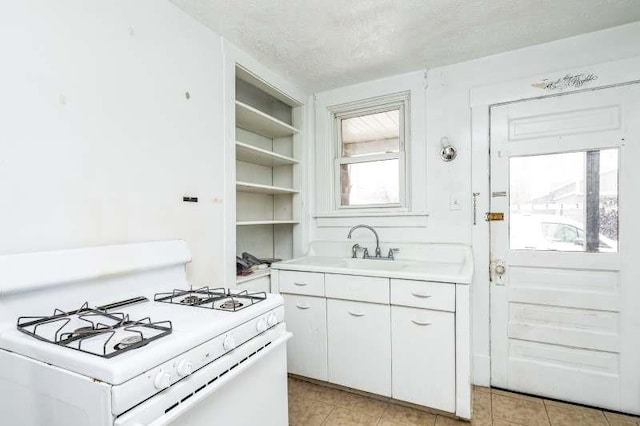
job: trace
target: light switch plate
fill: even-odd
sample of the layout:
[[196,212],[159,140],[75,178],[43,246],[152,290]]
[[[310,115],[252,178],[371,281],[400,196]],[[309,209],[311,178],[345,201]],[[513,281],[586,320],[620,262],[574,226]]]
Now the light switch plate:
[[458,192],[456,193],[451,193],[449,199],[450,197],[449,204],[450,210],[461,210],[462,208],[462,202],[463,194]]

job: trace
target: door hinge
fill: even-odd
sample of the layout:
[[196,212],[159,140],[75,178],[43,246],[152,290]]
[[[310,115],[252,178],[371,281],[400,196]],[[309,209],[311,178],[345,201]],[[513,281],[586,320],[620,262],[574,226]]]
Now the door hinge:
[[490,221],[504,221],[504,213],[500,212],[489,212],[485,214],[485,221],[489,222]]

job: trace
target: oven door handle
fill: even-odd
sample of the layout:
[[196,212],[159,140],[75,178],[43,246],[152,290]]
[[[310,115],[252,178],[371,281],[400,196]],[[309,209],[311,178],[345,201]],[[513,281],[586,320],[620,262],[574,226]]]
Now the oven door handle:
[[145,425],[141,423],[135,423],[131,426],[164,426],[174,421],[187,411],[204,399],[208,397],[230,381],[244,372],[257,362],[260,362],[261,358],[265,356],[287,342],[292,336],[291,332],[286,332],[273,341],[260,352],[261,355],[252,357],[235,368],[197,394],[192,397],[187,401],[178,405],[178,406],[160,417]]

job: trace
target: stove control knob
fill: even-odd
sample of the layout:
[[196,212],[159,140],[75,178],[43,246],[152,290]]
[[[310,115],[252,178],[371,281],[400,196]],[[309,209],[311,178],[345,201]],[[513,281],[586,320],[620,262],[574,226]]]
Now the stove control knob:
[[272,313],[270,313],[267,319],[267,324],[268,322],[269,327],[271,327],[277,324],[278,320],[276,315],[273,311]]
[[259,333],[263,332],[268,328],[267,324],[267,320],[264,318],[260,318],[257,322],[256,328]]
[[155,377],[154,381],[154,385],[156,389],[161,390],[168,388],[171,384],[171,375],[168,373],[160,371]]
[[184,377],[189,375],[192,371],[192,366],[191,362],[185,359],[183,359],[178,363],[177,368],[177,373],[180,377]]
[[227,351],[229,351],[235,349],[236,345],[236,344],[235,340],[231,334],[228,334],[225,338],[223,342],[223,348]]

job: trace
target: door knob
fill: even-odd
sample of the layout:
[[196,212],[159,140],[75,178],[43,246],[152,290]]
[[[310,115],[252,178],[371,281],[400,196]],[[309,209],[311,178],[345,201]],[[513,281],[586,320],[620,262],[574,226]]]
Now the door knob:
[[494,277],[493,281],[494,281],[496,285],[505,286],[505,279],[506,267],[503,260],[494,260],[492,263],[492,268],[494,273]]

